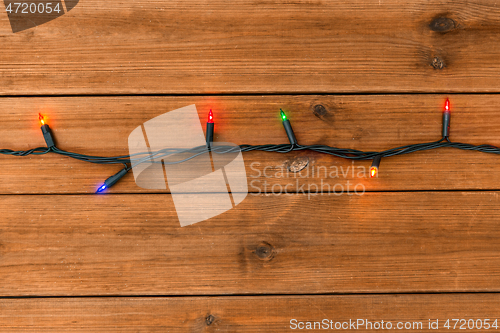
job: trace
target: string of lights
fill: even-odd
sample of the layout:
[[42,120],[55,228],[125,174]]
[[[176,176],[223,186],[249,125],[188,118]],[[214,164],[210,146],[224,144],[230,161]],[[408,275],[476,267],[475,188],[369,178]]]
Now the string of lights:
[[[50,128],[43,115],[39,114],[39,119],[42,133],[46,143],[46,147],[40,147],[28,150],[15,151],[10,149],[0,149],[0,154],[16,156],[41,155],[52,153],[95,164],[123,164],[123,169],[105,180],[96,193],[102,192],[114,185],[133,168],[143,163],[152,163],[175,164],[183,163],[209,152],[220,154],[240,152],[260,151],[278,153],[287,153],[306,150],[352,160],[372,160],[372,164],[369,170],[370,177],[377,177],[382,158],[390,157],[446,147],[464,150],[471,150],[485,153],[500,154],[500,148],[490,145],[475,145],[449,141],[451,116],[450,103],[447,98],[444,109],[443,116],[442,138],[437,141],[407,145],[378,152],[374,151],[363,151],[352,149],[331,147],[326,145],[300,145],[295,135],[290,122],[285,113],[280,109],[281,119],[290,144],[243,145],[235,146],[213,146],[215,124],[212,110],[209,111],[206,130],[206,146],[201,146],[189,149],[175,149],[171,148],[150,152],[146,152],[128,155],[110,157],[94,156],[65,151],[57,147]],[[184,158],[167,162],[163,159],[177,153]]]

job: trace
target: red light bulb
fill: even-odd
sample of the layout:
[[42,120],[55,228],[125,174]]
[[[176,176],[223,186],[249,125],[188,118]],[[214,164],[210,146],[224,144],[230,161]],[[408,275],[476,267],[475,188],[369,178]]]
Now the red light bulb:
[[378,172],[378,168],[376,167],[371,167],[370,170],[370,177],[372,178],[376,177]]
[[214,123],[213,117],[213,113],[211,108],[208,115],[208,119],[207,123]]
[[41,126],[45,125],[45,120],[43,116],[39,113],[39,119]]
[[450,103],[449,99],[446,99],[445,104],[445,112],[450,112]]

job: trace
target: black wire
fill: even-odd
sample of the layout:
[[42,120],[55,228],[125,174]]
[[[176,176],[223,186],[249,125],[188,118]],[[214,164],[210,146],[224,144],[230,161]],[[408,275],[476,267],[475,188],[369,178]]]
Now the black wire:
[[[277,153],[288,153],[294,151],[303,151],[307,150],[352,160],[373,160],[376,156],[387,157],[396,156],[446,147],[464,150],[469,150],[493,154],[500,154],[500,148],[490,145],[474,145],[456,142],[451,142],[448,137],[444,137],[440,140],[427,143],[421,143],[402,146],[378,152],[374,151],[363,151],[346,148],[340,148],[323,145],[298,145],[284,144],[248,145],[246,144],[238,146],[214,146],[209,149],[205,146],[201,146],[188,149],[181,149],[169,148],[151,152],[145,152],[128,155],[109,157],[87,155],[67,151],[54,147],[50,148],[44,147],[40,147],[23,151],[16,151],[8,149],[0,149],[0,154],[16,156],[43,155],[49,153],[53,153],[72,158],[86,162],[98,164],[123,164],[127,171],[136,166],[143,163],[153,163],[176,164],[185,162],[210,151],[219,154],[256,151],[272,152]],[[183,157],[176,160],[171,158],[172,154]],[[187,158],[184,154],[188,154]]]
[[0,154],[18,156],[39,155],[41,155],[49,153],[52,149],[45,147],[38,147],[40,148],[36,148],[25,151],[15,151],[8,149],[0,149]]

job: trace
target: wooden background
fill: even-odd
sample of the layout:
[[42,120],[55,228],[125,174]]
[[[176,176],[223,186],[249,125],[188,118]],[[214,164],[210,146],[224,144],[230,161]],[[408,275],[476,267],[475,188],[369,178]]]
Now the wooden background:
[[[257,170],[279,170],[307,161],[311,167],[352,167],[351,162],[304,151],[285,155],[254,152],[244,155],[252,193],[237,208],[204,222],[180,229],[169,191],[147,191],[136,186],[130,174],[105,195],[92,195],[103,180],[119,169],[115,167],[90,165],[58,156],[0,157],[0,327],[3,331],[204,332],[288,332],[291,319],[306,321],[363,319],[391,321],[423,321],[454,318],[494,320],[500,316],[500,291],[499,156],[444,149],[383,160],[378,179],[336,178],[301,173],[299,185],[339,184],[352,191],[358,183],[366,189],[365,195],[302,194],[295,175],[263,178],[250,165],[258,161]],[[376,0],[339,1],[305,0],[226,1],[134,0],[112,1],[81,0],[75,8],[54,22],[13,34],[4,8],[0,5],[0,132],[1,148],[27,149],[45,145],[37,121],[38,112],[45,113],[60,148],[76,152],[104,155],[127,154],[127,137],[136,126],[162,113],[195,103],[203,123],[210,107],[216,114],[216,140],[245,144],[287,143],[277,112],[280,107],[287,110],[300,144],[320,143],[356,149],[380,149],[440,139],[442,107],[447,96],[452,101],[452,140],[500,145],[500,4],[494,1]],[[287,186],[296,194],[273,196],[273,186]],[[354,164],[369,167],[369,161]]]

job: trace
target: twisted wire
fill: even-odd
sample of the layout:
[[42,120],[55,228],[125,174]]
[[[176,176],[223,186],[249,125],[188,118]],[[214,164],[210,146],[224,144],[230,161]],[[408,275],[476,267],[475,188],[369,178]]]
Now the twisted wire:
[[[226,146],[216,146],[209,149],[205,146],[201,146],[188,149],[181,149],[169,148],[151,152],[143,152],[130,155],[114,156],[109,157],[101,156],[88,155],[66,151],[56,147],[49,148],[45,147],[40,147],[22,151],[22,150],[15,151],[10,149],[0,149],[0,154],[15,156],[44,155],[49,153],[53,153],[86,162],[98,164],[123,164],[128,170],[142,163],[158,163],[171,164],[176,164],[183,163],[210,151],[219,154],[233,153],[239,151],[243,152],[260,151],[278,153],[289,153],[295,151],[311,151],[351,160],[371,160],[378,156],[384,158],[447,147],[462,150],[475,151],[492,154],[500,154],[500,148],[488,144],[478,145],[456,142],[452,142],[447,138],[443,137],[442,139],[433,142],[412,144],[393,148],[382,151],[364,151],[346,148],[340,148],[323,145],[305,145],[277,144]],[[176,160],[172,160],[171,156],[176,154],[182,155],[184,158]],[[182,154],[188,154],[187,158]],[[165,160],[168,156],[169,160]]]

